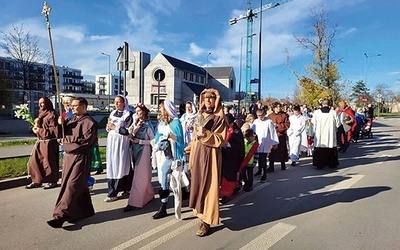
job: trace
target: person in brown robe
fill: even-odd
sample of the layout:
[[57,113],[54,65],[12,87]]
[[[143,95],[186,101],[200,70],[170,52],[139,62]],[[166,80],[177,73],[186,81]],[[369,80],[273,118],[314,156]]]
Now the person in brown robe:
[[54,109],[50,100],[46,97],[39,98],[39,114],[37,119],[37,124],[31,130],[37,135],[38,139],[34,146],[31,156],[28,162],[29,172],[31,176],[32,183],[26,186],[27,189],[37,188],[42,186],[42,183],[48,183],[42,188],[48,189],[57,187],[57,183],[59,178],[59,147],[57,142],[58,128],[57,120],[58,116]]
[[89,190],[87,186],[87,180],[90,173],[91,161],[91,149],[94,147],[97,140],[98,128],[97,122],[86,112],[88,103],[86,99],[82,98],[75,98],[72,102],[73,117],[63,121],[61,116],[58,121],[59,124],[64,123],[65,138],[60,139],[65,151],[62,175],[61,189],[56,203],[53,215],[53,219],[47,222],[52,228],[61,228],[65,221],[72,222],[94,215],[94,211]]
[[193,208],[193,212],[202,222],[196,234],[199,236],[205,236],[209,231],[211,225],[219,225],[219,190],[221,179],[222,158],[221,147],[226,147],[226,137],[228,125],[223,112],[221,98],[217,89],[204,89],[200,95],[200,103],[198,116],[204,116],[204,121],[203,125],[199,124],[195,124],[196,126],[193,139],[187,148],[185,148],[185,153],[189,153],[189,168],[191,172],[191,179],[189,207]]
[[281,104],[278,101],[272,104],[273,112],[268,117],[274,123],[275,127],[279,140],[279,144],[277,148],[272,148],[270,153],[268,157],[269,157],[269,166],[265,172],[274,172],[274,162],[280,162],[282,171],[287,169],[285,163],[289,160],[287,144],[287,131],[290,126],[290,123],[288,114],[282,110]]

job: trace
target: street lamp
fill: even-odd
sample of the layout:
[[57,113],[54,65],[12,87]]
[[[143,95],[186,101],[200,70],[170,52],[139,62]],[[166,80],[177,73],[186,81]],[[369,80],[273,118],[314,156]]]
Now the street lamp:
[[366,53],[364,53],[366,59],[365,64],[365,84],[367,84],[367,80],[368,66],[368,59],[371,57],[378,57],[382,55],[382,54],[379,53],[379,54],[374,55],[370,56]]
[[[239,93],[238,108],[239,113],[240,111],[241,94],[242,77],[242,52],[243,48],[242,50],[243,44],[243,38],[247,38],[248,37],[247,35],[242,37],[241,38],[240,61],[239,78]],[[250,36],[255,36],[256,34],[254,33]]]
[[111,84],[111,79],[110,64],[110,55],[102,52],[101,54],[105,56],[108,56],[109,67],[108,68],[108,79],[109,77],[108,82],[108,112],[110,112],[110,100]]
[[[208,72],[206,69],[206,80],[205,83],[207,89],[208,87]],[[207,55],[207,59],[206,68],[208,68],[209,57],[211,54],[211,53],[210,51]]]
[[[258,82],[258,100],[261,100],[261,67],[262,55],[261,51],[262,39],[262,12],[264,11],[261,11],[260,14],[260,18],[259,35],[259,57]],[[262,10],[263,1],[261,0],[260,3],[260,9]]]

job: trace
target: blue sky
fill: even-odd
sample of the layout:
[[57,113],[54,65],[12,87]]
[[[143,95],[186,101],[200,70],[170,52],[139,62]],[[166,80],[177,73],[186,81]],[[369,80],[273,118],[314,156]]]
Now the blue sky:
[[[117,73],[114,62],[117,56],[117,48],[127,41],[133,51],[144,51],[150,54],[152,58],[159,52],[202,66],[206,66],[208,52],[208,66],[233,66],[239,83],[241,37],[246,36],[246,20],[242,20],[233,26],[229,25],[229,19],[245,13],[248,6],[246,0],[187,1],[183,0],[101,0],[91,1],[71,0],[65,1],[49,0],[51,28],[57,64],[81,69],[84,76],[91,80],[95,74],[108,74],[108,58],[102,52],[111,55],[111,72]],[[337,26],[332,55],[334,59],[341,59],[339,70],[343,82],[347,82],[347,88],[359,80],[367,80],[367,85],[372,91],[378,83],[386,84],[396,93],[400,93],[400,78],[399,47],[400,35],[399,20],[400,1],[394,0],[377,1],[373,0],[294,0],[278,7],[263,12],[262,49],[262,98],[269,96],[279,98],[292,97],[295,89],[296,79],[286,65],[285,50],[289,51],[291,58],[291,66],[298,74],[305,74],[305,65],[311,62],[313,55],[299,47],[293,35],[307,36],[313,32],[309,9],[323,5],[328,14],[330,27]],[[0,30],[6,32],[14,25],[23,25],[25,30],[38,37],[40,45],[44,50],[50,50],[45,20],[41,12],[43,1],[35,0],[17,0],[9,1],[1,0]],[[258,52],[259,18],[255,18],[254,31],[257,35],[253,38],[253,78],[258,77]],[[252,5],[253,10],[260,6],[260,0],[253,0]],[[245,45],[243,45],[243,69],[245,64]],[[242,71],[242,82],[245,82],[245,71]],[[0,50],[0,55],[5,56],[4,52]],[[263,0],[263,5],[270,2]]]

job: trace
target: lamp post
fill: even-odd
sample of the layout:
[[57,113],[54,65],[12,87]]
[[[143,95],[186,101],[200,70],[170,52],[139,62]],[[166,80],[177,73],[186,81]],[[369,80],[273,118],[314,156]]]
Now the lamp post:
[[[208,72],[206,69],[206,80],[205,83],[207,89],[208,87]],[[209,57],[211,54],[211,53],[210,51],[207,55],[207,59],[206,68],[208,68]]]
[[[240,61],[239,78],[239,93],[238,108],[239,113],[240,111],[241,94],[242,77],[242,52],[243,48],[242,50],[243,44],[243,38],[247,38],[247,34],[246,36],[241,37],[241,41],[240,54]],[[250,36],[255,36],[256,34],[254,33]]]
[[108,112],[110,112],[110,100],[111,84],[111,79],[110,64],[110,55],[102,52],[101,54],[105,56],[108,56],[108,61],[109,65],[108,70]]
[[382,55],[382,54],[379,53],[379,54],[374,55],[370,56],[366,53],[364,53],[365,59],[366,57],[365,66],[365,84],[367,84],[367,80],[368,68],[368,59],[371,57],[378,57]]
[[[258,100],[261,100],[261,67],[262,55],[261,51],[262,41],[262,12],[264,11],[261,11],[260,14],[260,18],[259,35],[259,57],[258,82]],[[263,1],[261,0],[260,3],[260,9],[262,10]]]

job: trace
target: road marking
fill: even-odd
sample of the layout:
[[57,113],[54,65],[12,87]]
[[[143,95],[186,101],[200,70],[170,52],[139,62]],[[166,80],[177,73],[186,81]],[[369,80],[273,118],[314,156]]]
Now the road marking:
[[139,235],[139,236],[127,241],[124,243],[114,248],[111,249],[113,250],[122,250],[132,246],[137,243],[159,232],[179,222],[180,222],[180,220],[174,219],[171,220],[143,234]]
[[153,249],[159,246],[169,240],[181,234],[187,230],[195,226],[196,225],[200,225],[199,220],[195,219],[188,223],[187,223],[184,225],[165,235],[150,243],[146,245],[139,249],[142,250]]
[[268,249],[296,228],[296,226],[280,222],[247,244],[241,248],[239,249],[242,250],[248,250],[246,249],[253,250],[258,249],[263,250]]
[[382,159],[382,160],[376,163],[379,165],[380,165],[384,162],[390,157],[392,156],[390,155],[383,155],[379,157]]
[[[337,194],[341,194],[344,191],[352,186],[357,182],[365,176],[363,175],[350,175],[351,178],[340,182],[327,191],[332,192],[333,192]],[[331,193],[327,194],[324,195],[331,195]]]
[[[173,219],[145,233],[123,243],[116,247],[110,250],[121,250],[126,249],[151,236],[179,222],[184,221],[182,220]],[[191,222],[187,223],[173,231],[163,236],[149,244],[142,247],[141,249],[152,249],[173,238],[185,231],[198,224],[199,224],[199,220],[192,220]],[[233,201],[238,202],[243,199],[249,196],[254,194],[270,184],[271,183],[263,183],[254,188],[252,192],[247,192],[239,196],[234,198]],[[235,205],[233,204],[227,204],[220,207],[227,207]],[[183,216],[183,218],[187,218],[192,217],[192,215],[188,216]]]

